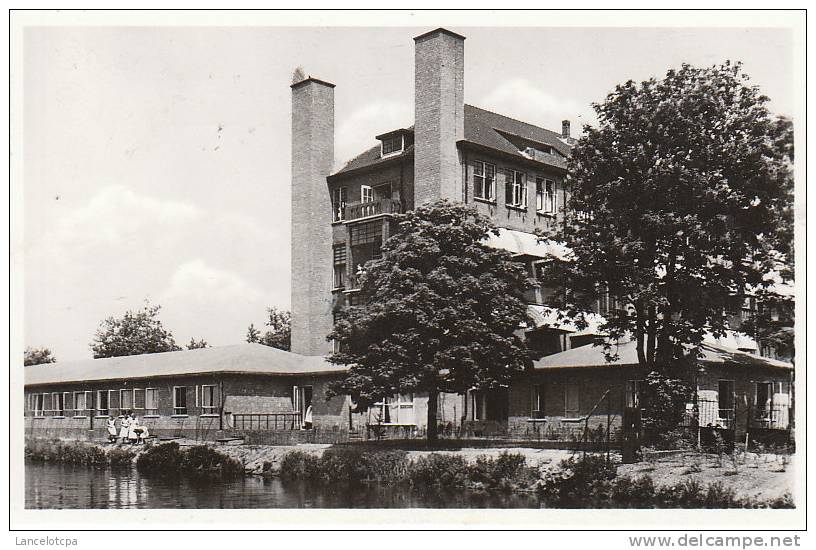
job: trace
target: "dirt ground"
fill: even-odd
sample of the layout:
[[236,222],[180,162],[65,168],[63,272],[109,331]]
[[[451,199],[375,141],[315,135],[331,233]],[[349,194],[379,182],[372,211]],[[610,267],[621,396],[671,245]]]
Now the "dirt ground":
[[649,474],[657,486],[669,485],[681,483],[692,477],[704,484],[719,481],[743,497],[754,497],[760,500],[776,499],[787,493],[794,495],[795,455],[744,453],[735,453],[734,457],[725,454],[721,460],[717,455],[692,452],[645,460],[635,464],[619,465],[617,474],[635,477]]

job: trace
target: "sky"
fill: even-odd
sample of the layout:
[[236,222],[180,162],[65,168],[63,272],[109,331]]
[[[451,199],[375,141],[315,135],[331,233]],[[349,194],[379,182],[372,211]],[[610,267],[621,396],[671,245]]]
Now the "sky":
[[[413,37],[431,29],[400,27],[28,27],[23,35],[23,183],[24,345],[50,348],[60,361],[91,357],[90,344],[100,321],[151,302],[162,306],[160,318],[179,343],[202,338],[216,346],[243,342],[248,324],[263,325],[266,307],[290,307],[290,86],[293,70],[300,65],[307,74],[335,83],[337,165],[376,143],[375,135],[413,123]],[[737,59],[770,101],[772,112],[793,116],[793,39],[789,31],[776,29],[698,28],[510,28],[450,27],[465,36],[465,102],[559,131],[562,119],[571,119],[574,137],[585,123],[595,123],[590,103],[602,101],[617,83],[659,76],[684,62],[705,66]]]

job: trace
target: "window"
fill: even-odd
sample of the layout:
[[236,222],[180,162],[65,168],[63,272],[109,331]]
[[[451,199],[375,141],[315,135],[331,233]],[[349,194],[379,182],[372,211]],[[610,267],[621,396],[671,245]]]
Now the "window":
[[404,424],[411,425],[415,424],[414,411],[414,393],[406,393],[384,398],[373,405],[372,412],[375,422],[382,424]]
[[474,166],[474,198],[494,202],[495,200],[495,178],[496,170],[495,165],[479,161],[475,161]]
[[544,399],[545,393],[545,384],[536,384],[532,386],[531,403],[531,418],[537,419],[541,419],[545,417]]
[[347,253],[345,244],[333,245],[334,271],[334,279],[333,288],[338,288],[340,289],[345,288],[346,264]]
[[59,416],[61,417],[65,415],[64,394],[60,393],[52,393],[52,399],[54,414],[54,416]]
[[218,414],[217,388],[215,385],[201,385],[201,404],[202,414]]
[[572,383],[568,383],[565,387],[565,416],[569,418],[578,417],[580,409],[579,404],[580,399],[579,392],[579,385]]
[[34,395],[34,416],[44,416],[45,409],[45,394],[40,393]]
[[96,407],[98,416],[106,416],[110,414],[109,405],[109,392],[106,390],[98,390],[97,392]]
[[125,412],[130,411],[133,407],[133,394],[132,390],[126,389],[122,389],[120,392],[120,406]]
[[757,382],[755,385],[755,417],[759,422],[770,426],[773,422],[773,383],[769,382]]
[[642,380],[626,380],[625,399],[625,406],[628,408],[637,409],[641,408],[641,399],[644,381]]
[[307,427],[305,424],[308,409],[312,406],[313,392],[313,386],[309,385],[310,386],[293,386],[293,409],[300,414],[301,427]]
[[186,394],[187,387],[177,387],[177,386],[173,388],[173,415],[187,415],[187,406],[186,401],[187,393]]
[[374,201],[374,197],[373,188],[370,186],[365,185],[361,185],[361,203],[369,203]]
[[718,396],[719,418],[721,422],[725,424],[725,427],[729,427],[734,418],[734,380],[720,380],[718,387]]
[[75,416],[84,416],[87,409],[86,393],[91,393],[89,392],[74,392],[74,404]]
[[133,389],[133,408],[136,409],[140,409],[140,410],[145,408],[145,389]]
[[158,396],[158,389],[154,388],[147,388],[145,391],[145,415],[159,415]]
[[525,174],[517,171],[509,169],[505,171],[505,183],[506,205],[518,208],[527,208],[527,198],[525,178]]
[[536,208],[537,212],[547,214],[555,214],[557,207],[557,199],[555,187],[555,182],[551,180],[537,177],[536,180]]
[[389,155],[398,153],[402,151],[404,147],[403,144],[403,134],[399,134],[393,136],[382,139],[381,144],[381,156],[385,157]]
[[108,390],[108,397],[109,415],[114,415],[115,414],[121,416],[123,412],[120,407],[119,392],[118,390]]
[[345,209],[347,201],[347,187],[338,187],[333,190],[332,197],[333,221],[336,222],[341,221],[345,219]]

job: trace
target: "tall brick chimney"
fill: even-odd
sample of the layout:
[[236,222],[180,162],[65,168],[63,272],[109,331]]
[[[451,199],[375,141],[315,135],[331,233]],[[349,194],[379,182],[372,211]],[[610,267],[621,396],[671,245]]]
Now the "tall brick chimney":
[[445,29],[441,28],[415,37],[415,141],[414,145],[415,191],[415,205],[443,198],[462,200],[461,168],[456,142],[464,138],[464,37]]
[[566,119],[562,121],[562,130],[561,134],[563,139],[569,139],[571,136],[571,125],[570,120]]
[[331,172],[334,162],[334,84],[309,77],[292,85],[292,188],[291,229],[292,246],[291,253],[291,306],[292,310],[291,351],[306,355],[324,355],[332,351],[325,338],[333,326],[331,309],[332,267],[332,251],[331,202],[326,179]]

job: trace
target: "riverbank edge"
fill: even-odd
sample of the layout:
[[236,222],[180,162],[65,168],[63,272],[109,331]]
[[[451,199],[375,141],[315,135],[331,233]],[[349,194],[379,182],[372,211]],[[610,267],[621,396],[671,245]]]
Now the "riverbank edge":
[[[498,489],[507,492],[547,494],[553,487],[552,481],[569,479],[573,474],[564,468],[565,456],[580,461],[581,454],[568,451],[543,451],[539,449],[511,449],[464,448],[456,450],[421,450],[397,451],[399,460],[416,474],[416,465],[424,466],[425,472],[415,481],[419,487],[446,486],[473,489]],[[314,480],[314,464],[320,464],[322,483],[337,480],[355,457],[380,462],[380,474],[366,480],[388,484],[406,480],[404,465],[400,473],[390,468],[386,455],[395,453],[394,449],[378,449],[365,446],[298,445],[288,446],[207,444],[195,441],[176,441],[180,449],[186,450],[205,447],[241,464],[244,476],[280,477],[292,479]],[[59,451],[48,461],[81,464],[100,467],[114,464],[114,456],[119,466],[136,467],[137,459],[147,450],[163,444],[157,443],[141,446],[87,442],[72,440],[47,440],[26,438],[26,457],[30,445],[50,446]],[[687,478],[695,492],[713,488],[718,492],[731,492],[730,502],[746,504],[726,507],[795,507],[789,492],[762,498],[729,489],[728,479],[702,486],[695,479]],[[451,484],[439,479],[453,475],[468,476],[486,465],[489,471],[501,462],[502,456],[512,462],[521,460],[523,472],[531,475],[514,476],[505,469],[485,483],[455,482]],[[616,470],[623,470],[620,480],[624,487],[631,483],[648,482],[650,493],[656,493],[665,489],[675,490],[677,487],[652,484],[651,475],[632,476],[633,472],[614,464],[608,465]],[[584,480],[590,485],[602,468],[593,468]],[[281,476],[281,467],[288,460],[288,472]],[[605,461],[601,455],[589,455],[600,461]],[[306,464],[306,469],[297,466],[292,468],[293,464]]]

